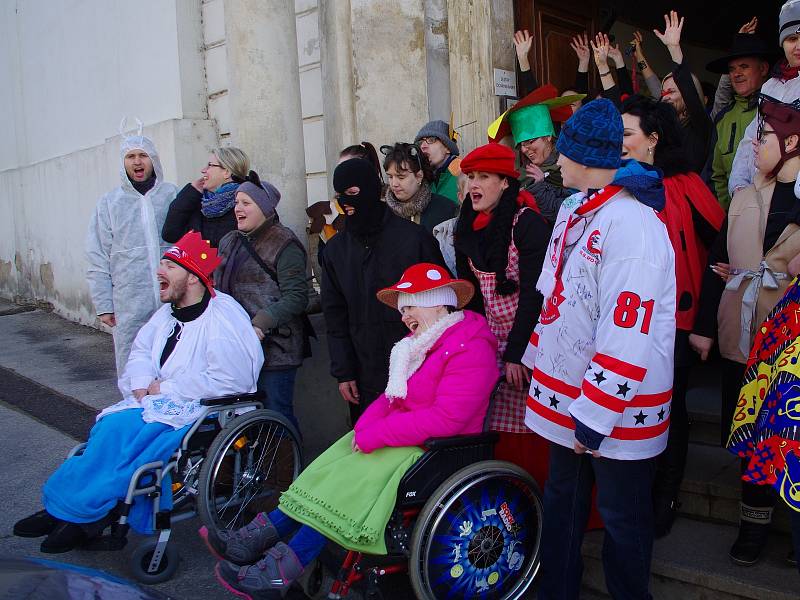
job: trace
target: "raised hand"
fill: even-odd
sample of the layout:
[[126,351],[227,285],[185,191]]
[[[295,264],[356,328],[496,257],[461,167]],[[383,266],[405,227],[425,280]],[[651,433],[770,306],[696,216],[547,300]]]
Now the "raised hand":
[[527,29],[515,32],[513,37],[513,41],[521,70],[525,71],[530,70],[529,53],[532,46],[533,38]]
[[572,38],[570,45],[577,56],[579,64],[579,71],[584,72],[588,71],[588,66],[591,55],[589,40],[587,34],[583,33]]
[[616,68],[622,68],[625,64],[623,54],[618,45],[619,44],[609,45],[609,49],[608,56],[614,61]]
[[593,53],[595,62],[601,74],[608,71],[608,59],[610,48],[610,44],[608,36],[605,33],[601,32],[596,35],[595,39],[590,41],[591,46]]
[[681,35],[684,22],[684,18],[678,16],[677,12],[673,10],[668,15],[664,15],[665,21],[665,29],[663,33],[655,29],[653,30],[655,34],[663,44],[669,48],[680,46]]
[[758,18],[754,16],[750,21],[746,23],[739,29],[738,33],[754,34],[756,31],[758,23]]

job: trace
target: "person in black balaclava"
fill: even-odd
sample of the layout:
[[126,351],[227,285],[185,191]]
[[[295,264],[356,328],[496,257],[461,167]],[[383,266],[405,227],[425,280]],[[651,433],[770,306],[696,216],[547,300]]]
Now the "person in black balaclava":
[[381,225],[386,209],[386,205],[380,202],[381,184],[373,167],[366,161],[362,159],[350,159],[338,165],[334,173],[334,188],[337,193],[339,203],[345,211],[345,220],[347,229],[356,236],[363,239],[380,231]]
[[407,330],[400,320],[400,314],[377,300],[375,292],[398,281],[405,269],[418,262],[429,262],[445,266],[438,244],[433,236],[419,225],[395,215],[380,199],[381,185],[373,166],[363,159],[350,159],[336,166],[333,179],[338,201],[346,215],[344,231],[330,240],[320,256],[322,305],[326,320],[332,375],[337,378],[341,395],[348,402],[353,425],[367,406],[385,390],[388,377],[389,355],[394,344],[406,335]]

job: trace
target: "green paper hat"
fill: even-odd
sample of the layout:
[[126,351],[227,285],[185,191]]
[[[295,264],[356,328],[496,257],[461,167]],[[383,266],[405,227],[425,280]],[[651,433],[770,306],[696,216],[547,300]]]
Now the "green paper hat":
[[508,117],[514,141],[515,146],[525,141],[546,136],[555,136],[555,130],[548,106],[543,104],[528,105],[520,109],[509,114]]
[[490,142],[495,142],[512,133],[516,145],[527,140],[555,134],[553,122],[563,122],[569,119],[572,115],[571,103],[584,99],[586,94],[579,94],[567,96],[558,96],[558,90],[551,84],[546,84],[530,93],[501,115],[489,126],[487,133]]

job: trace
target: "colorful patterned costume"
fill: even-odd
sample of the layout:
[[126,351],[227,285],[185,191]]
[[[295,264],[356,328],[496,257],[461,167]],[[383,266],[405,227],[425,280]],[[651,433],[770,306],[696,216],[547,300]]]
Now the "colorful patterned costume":
[[741,457],[750,459],[748,466],[742,477],[743,481],[755,484],[772,486],[790,507],[800,513],[800,360],[800,281],[796,278],[758,331],[748,361],[742,387],[735,411],[730,437],[727,445],[729,450]]

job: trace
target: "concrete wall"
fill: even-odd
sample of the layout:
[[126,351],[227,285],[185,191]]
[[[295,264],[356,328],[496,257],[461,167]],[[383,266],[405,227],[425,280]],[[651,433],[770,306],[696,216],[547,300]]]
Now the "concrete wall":
[[139,117],[158,146],[168,181],[185,181],[195,174],[208,146],[216,144],[216,132],[206,116],[205,78],[202,66],[201,19],[198,0],[144,0],[136,3],[83,0],[68,3],[32,0],[0,4],[0,76],[5,83],[0,90],[0,126],[5,135],[0,151],[0,209],[5,217],[0,223],[0,294],[8,297],[49,302],[63,316],[90,324],[94,319],[85,282],[84,239],[90,215],[99,196],[119,184],[118,126],[122,116]]

